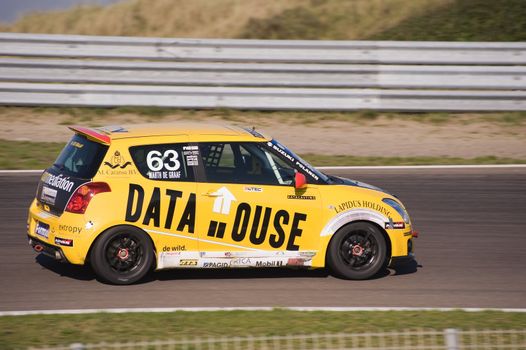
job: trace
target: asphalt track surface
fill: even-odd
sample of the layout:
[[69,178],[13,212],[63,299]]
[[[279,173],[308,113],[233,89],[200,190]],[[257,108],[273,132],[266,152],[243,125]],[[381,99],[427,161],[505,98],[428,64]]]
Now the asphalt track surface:
[[98,282],[90,268],[61,264],[43,256],[37,256],[27,244],[25,232],[27,209],[35,191],[38,175],[18,174],[0,175],[0,311],[28,310],[161,307],[339,306],[346,307],[460,307],[526,308],[526,168],[505,169],[357,170],[331,171],[336,174],[375,184],[399,196],[407,206],[420,235],[416,242],[417,263],[402,268],[385,270],[375,279],[364,281],[347,281],[333,277],[324,270],[251,269],[227,270],[171,270],[155,272],[145,283],[129,286],[113,286]]

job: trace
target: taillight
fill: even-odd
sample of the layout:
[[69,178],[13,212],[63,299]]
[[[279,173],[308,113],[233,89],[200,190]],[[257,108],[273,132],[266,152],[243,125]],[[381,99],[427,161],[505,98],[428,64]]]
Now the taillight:
[[71,197],[66,207],[67,212],[75,213],[84,214],[88,206],[90,201],[96,194],[106,192],[112,192],[108,184],[104,182],[94,182],[92,183],[88,183],[81,186],[77,189]]

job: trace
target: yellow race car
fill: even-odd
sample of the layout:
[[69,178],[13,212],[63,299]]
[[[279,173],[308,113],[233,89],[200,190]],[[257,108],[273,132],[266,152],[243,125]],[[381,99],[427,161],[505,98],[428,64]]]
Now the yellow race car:
[[348,179],[327,175],[314,168],[276,140],[249,129],[199,124],[171,124],[147,126],[93,128],[71,127],[75,134],[62,151],[53,165],[43,172],[35,198],[29,210],[28,225],[29,244],[38,252],[72,264],[90,264],[100,279],[113,284],[131,284],[141,279],[152,269],[181,268],[300,267],[313,268],[329,267],[336,275],[350,279],[368,279],[392,261],[412,259],[414,233],[407,211],[398,199],[376,187]]

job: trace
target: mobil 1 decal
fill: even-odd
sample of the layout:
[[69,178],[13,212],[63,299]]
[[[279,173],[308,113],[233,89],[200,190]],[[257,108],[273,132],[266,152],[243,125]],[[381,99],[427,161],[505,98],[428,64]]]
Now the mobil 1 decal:
[[[187,196],[181,191],[170,189],[163,190],[155,186],[152,192],[147,196],[143,187],[138,184],[131,183],[129,187],[125,218],[125,221],[132,223],[140,222],[144,225],[167,229],[167,230],[194,233],[195,223],[196,201],[195,193],[191,193]],[[184,208],[181,214],[174,218],[176,208]],[[163,208],[166,208],[166,215],[162,218],[161,213]]]
[[286,211],[260,205],[252,205],[245,202],[241,202],[235,206],[237,201],[235,197],[226,187],[222,187],[213,194],[216,195],[212,210],[215,213],[227,216],[234,215],[234,222],[230,227],[226,221],[211,220],[209,226],[207,236],[224,239],[226,235],[236,242],[249,243],[256,246],[262,245],[266,242],[273,248],[278,249],[284,247],[288,250],[299,250],[299,246],[296,240],[302,235],[304,222],[307,220],[307,215],[303,213],[290,213]]
[[147,176],[151,179],[181,179],[181,161],[179,153],[174,149],[168,149],[161,151],[157,150],[153,150],[149,151],[146,157],[146,161],[148,168]]

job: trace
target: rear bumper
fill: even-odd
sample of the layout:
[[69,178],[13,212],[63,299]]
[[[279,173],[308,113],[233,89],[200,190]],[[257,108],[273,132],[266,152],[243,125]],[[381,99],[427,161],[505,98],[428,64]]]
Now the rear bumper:
[[54,246],[35,238],[28,235],[28,243],[37,253],[41,253],[56,260],[63,262],[69,262],[66,257],[62,249],[59,247]]
[[[27,229],[27,234],[32,241],[40,243],[41,249],[41,253],[48,255],[56,255],[57,250],[64,258],[64,260],[72,264],[84,265],[88,250],[93,239],[92,236],[95,230],[86,228],[86,224],[83,215],[69,213],[65,212],[59,217],[53,215],[37,206],[35,200],[31,205],[28,216]],[[37,228],[40,223],[45,225],[49,228],[42,233],[37,232]],[[30,243],[37,252],[34,245]]]

